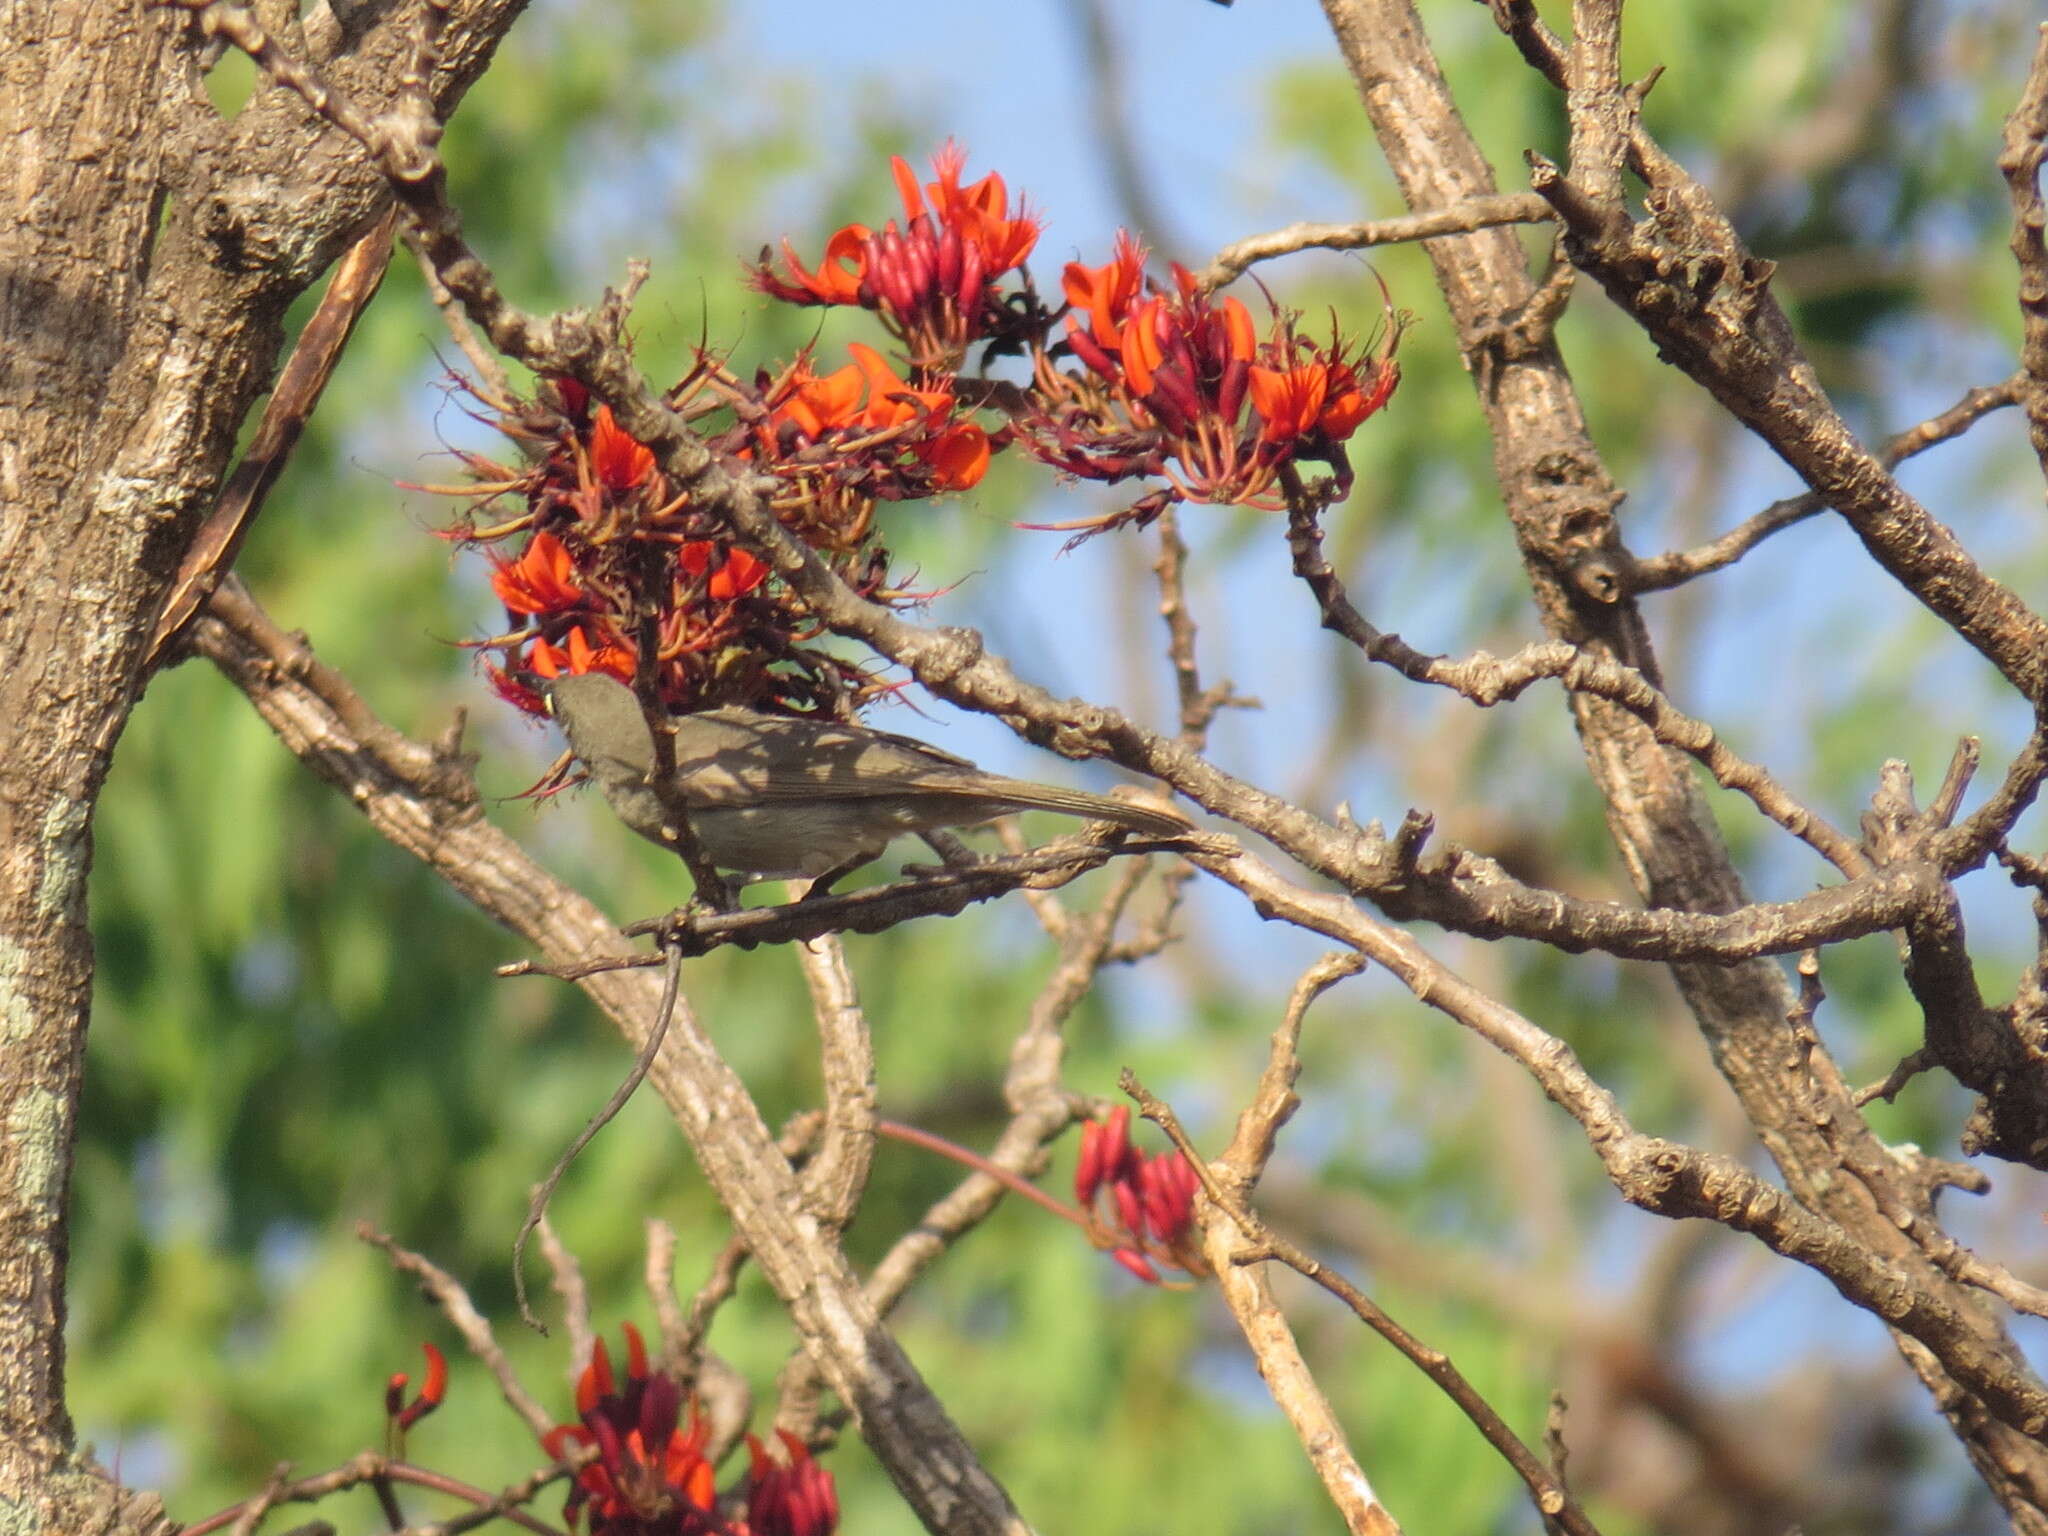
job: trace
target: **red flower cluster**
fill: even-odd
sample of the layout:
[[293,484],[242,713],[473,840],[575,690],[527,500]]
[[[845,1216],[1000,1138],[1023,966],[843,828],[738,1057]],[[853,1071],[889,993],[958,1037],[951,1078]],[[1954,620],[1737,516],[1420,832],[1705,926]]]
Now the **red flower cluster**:
[[1007,187],[993,171],[967,188],[959,184],[967,152],[951,141],[934,158],[935,179],[921,191],[916,176],[903,158],[892,158],[892,171],[906,216],[901,230],[893,219],[878,233],[859,223],[843,227],[830,238],[817,271],[807,270],[786,238],[782,243],[784,278],[776,276],[766,247],[749,277],[754,287],[776,299],[804,305],[858,305],[875,311],[906,349],[914,372],[926,377],[958,370],[972,342],[1013,338],[1032,325],[1032,306],[1013,307],[998,293],[997,278],[1020,268],[1036,243],[1041,221],[1020,204],[1015,217],[1010,217]]
[[[1401,325],[1391,314],[1380,344],[1368,352],[1334,332],[1325,344],[1300,333],[1297,316],[1274,306],[1264,337],[1242,301],[1214,298],[1182,267],[1163,288],[1147,277],[1143,245],[1120,231],[1111,260],[1098,268],[1070,262],[1063,272],[1063,336],[1038,300],[1021,265],[1035,244],[1039,221],[1025,210],[1010,218],[1007,188],[993,172],[968,188],[959,184],[965,153],[951,143],[935,158],[929,212],[915,178],[900,158],[892,163],[908,222],[875,231],[856,223],[834,233],[815,272],[784,242],[780,276],[765,249],[749,280],[772,297],[805,305],[858,305],[874,310],[903,344],[919,387],[958,395],[957,372],[971,343],[985,339],[1031,355],[1034,373],[1028,390],[985,385],[986,397],[1002,396],[1013,421],[989,441],[995,449],[1014,441],[1063,474],[1112,483],[1140,477],[1162,482],[1117,513],[1056,526],[1096,531],[1125,522],[1144,523],[1176,501],[1245,505],[1279,511],[1296,492],[1295,467],[1306,461],[1329,466],[1331,492],[1342,495],[1353,476],[1344,445],[1365,419],[1385,405],[1399,379],[1394,356]],[[995,280],[1014,269],[1020,288],[1005,296]]]
[[[1193,1223],[1194,1195],[1200,1184],[1194,1169],[1177,1150],[1145,1158],[1130,1141],[1130,1108],[1119,1104],[1104,1122],[1090,1121],[1083,1126],[1081,1148],[1075,1174],[1076,1202],[1091,1219],[1099,1242],[1119,1264],[1150,1285],[1163,1283],[1154,1261],[1169,1263],[1194,1275],[1210,1272],[1201,1256]],[[1097,1197],[1106,1188],[1113,1219],[1104,1220],[1097,1212]]]
[[[949,142],[923,185],[900,158],[892,163],[904,219],[837,230],[814,270],[785,241],[779,270],[765,251],[749,281],[787,303],[870,308],[901,345],[905,369],[856,342],[845,365],[821,373],[809,352],[744,380],[707,350],[667,400],[699,425],[706,447],[737,477],[763,488],[775,514],[861,594],[903,603],[873,525],[878,507],[968,490],[980,482],[995,453],[1015,443],[1062,474],[1105,482],[1152,481],[1127,508],[1061,526],[1086,532],[1149,519],[1179,500],[1278,509],[1305,492],[1297,473],[1305,461],[1329,466],[1331,478],[1305,494],[1341,493],[1352,477],[1344,443],[1396,388],[1399,321],[1391,316],[1377,347],[1307,337],[1277,305],[1263,329],[1239,299],[1213,296],[1178,266],[1165,287],[1147,276],[1145,248],[1122,232],[1107,264],[1065,266],[1058,312],[1041,304],[1024,268],[1041,224],[994,172],[964,183],[965,151]],[[759,559],[735,543],[725,515],[667,477],[651,452],[572,380],[546,381],[533,401],[501,410],[499,425],[526,450],[518,469],[471,456],[473,506],[449,537],[489,551],[508,626],[476,647],[494,654],[498,691],[526,712],[543,713],[540,682],[565,673],[599,672],[647,683],[673,712],[730,704],[839,712],[879,686],[854,663],[817,644],[818,623]],[[969,346],[1030,357],[1029,385],[961,374]],[[991,431],[973,413],[999,409],[1007,419]],[[483,512],[510,500],[515,512],[490,523]]]
[[1232,296],[1218,301],[1176,263],[1170,291],[1147,284],[1143,247],[1121,232],[1113,259],[1099,268],[1069,264],[1062,283],[1069,305],[1064,350],[1086,367],[1078,376],[1058,368],[1058,348],[1037,352],[1031,408],[1017,421],[1022,441],[1030,453],[1064,473],[1111,483],[1143,475],[1168,482],[1120,513],[1076,525],[1093,529],[1125,521],[1145,522],[1176,501],[1247,505],[1273,511],[1285,507],[1286,475],[1303,460],[1329,464],[1340,495],[1352,476],[1343,444],[1391,395],[1400,375],[1393,355],[1401,325],[1391,315],[1378,351],[1363,355],[1334,332],[1326,345],[1299,334],[1296,316],[1275,306],[1264,341],[1247,307]]
[[875,505],[971,488],[984,476],[992,453],[988,435],[978,424],[957,418],[952,391],[948,387],[912,388],[875,350],[855,342],[847,348],[854,362],[828,375],[817,375],[804,354],[763,390],[764,409],[732,451],[763,465],[788,486],[773,502],[780,515],[819,548],[851,547],[866,537]]
[[838,1506],[833,1479],[794,1435],[780,1434],[786,1458],[778,1463],[749,1435],[750,1465],[743,1487],[728,1494],[722,1514],[713,1465],[705,1457],[710,1431],[692,1403],[685,1419],[681,1387],[668,1375],[651,1371],[639,1330],[625,1324],[627,1368],[623,1383],[617,1380],[603,1340],[598,1340],[577,1389],[578,1424],[558,1426],[542,1439],[545,1452],[559,1460],[594,1446],[598,1455],[580,1468],[565,1507],[564,1520],[574,1531],[588,1509],[591,1536],[828,1536],[837,1528]]
[[[817,628],[755,555],[735,545],[722,516],[703,510],[660,471],[651,452],[573,381],[556,380],[501,428],[527,447],[528,467],[516,470],[472,458],[480,504],[518,498],[518,514],[487,527],[474,507],[450,537],[486,549],[493,562],[492,585],[510,620],[508,630],[477,644],[503,658],[491,671],[499,693],[528,713],[544,714],[538,682],[558,675],[604,672],[630,682],[640,668],[643,637],[652,635],[655,685],[671,709],[686,710],[728,702],[807,707],[865,688],[867,680],[845,659],[805,645]],[[870,596],[889,597],[886,552],[872,545],[872,516],[877,502],[919,499],[972,486],[987,468],[991,442],[981,426],[959,417],[948,389],[910,387],[870,348],[854,347],[854,363],[821,377],[803,355],[778,376],[744,384],[704,361],[672,396],[677,404],[730,408],[733,420],[709,444],[737,471],[769,475],[786,487],[770,501],[786,526],[831,559],[843,578]],[[499,555],[497,547],[523,539],[515,555]]]

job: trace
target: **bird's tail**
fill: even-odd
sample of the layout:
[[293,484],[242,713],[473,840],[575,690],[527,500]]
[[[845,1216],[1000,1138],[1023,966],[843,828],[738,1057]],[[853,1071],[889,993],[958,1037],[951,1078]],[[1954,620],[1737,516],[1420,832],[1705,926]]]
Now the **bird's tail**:
[[1022,808],[1043,809],[1105,822],[1148,836],[1167,838],[1182,836],[1193,830],[1191,821],[1177,811],[1156,805],[1145,805],[1085,791],[1004,779],[1001,783],[1001,797]]

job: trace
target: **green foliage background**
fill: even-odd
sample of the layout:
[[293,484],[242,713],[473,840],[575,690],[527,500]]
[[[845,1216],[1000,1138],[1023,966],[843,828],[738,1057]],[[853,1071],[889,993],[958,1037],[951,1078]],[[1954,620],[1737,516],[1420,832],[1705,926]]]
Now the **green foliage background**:
[[[279,1459],[312,1471],[378,1441],[382,1381],[434,1338],[457,1356],[449,1405],[414,1434],[413,1456],[488,1487],[530,1470],[538,1453],[434,1313],[351,1233],[363,1219],[452,1269],[496,1323],[527,1378],[568,1409],[564,1348],[513,1319],[507,1257],[526,1192],[627,1065],[618,1043],[569,989],[489,976],[518,950],[301,771],[224,681],[194,663],[156,678],[123,741],[99,822],[94,911],[101,958],[72,1265],[72,1402],[100,1452],[190,1520],[257,1489]],[[705,89],[734,24],[706,0],[628,0],[605,8],[538,7],[461,110],[446,145],[457,199],[510,289],[532,307],[588,300],[626,248],[658,258],[639,308],[649,373],[673,376],[700,332],[761,360],[810,339],[817,316],[769,309],[740,288],[736,258],[788,229],[800,243],[887,206],[886,153],[922,153],[949,130],[926,98],[876,77],[827,104],[829,62],[762,64],[741,93]],[[2016,77],[2025,6],[1903,6],[1921,58],[1852,153],[1813,183],[1775,177],[1776,125],[1802,120],[1867,40],[1862,6],[1713,2],[1635,8],[1627,67],[1669,66],[1650,124],[1700,171],[1738,185],[1737,218],[1775,260],[1828,379],[1871,432],[1899,426],[2008,371],[2015,327],[1992,154]],[[1626,1317],[1643,1255],[1669,1234],[1616,1206],[1566,1125],[1466,1041],[1370,976],[1320,1005],[1280,1203],[1418,1333],[1447,1349],[1529,1438],[1593,1318]],[[1027,1513],[1049,1531],[1262,1533],[1339,1528],[1210,1295],[1143,1291],[1034,1211],[1012,1204],[948,1258],[897,1315],[904,1340]],[[475,441],[459,400],[426,390],[451,349],[402,254],[240,567],[263,601],[415,736],[470,707],[486,791],[509,796],[535,776],[544,740],[493,704],[456,646],[489,612],[482,580],[428,536],[442,510],[393,482],[451,478],[434,434]],[[1399,689],[1316,635],[1269,519],[1199,510],[1191,516],[1212,665],[1276,707],[1219,728],[1218,755],[1269,784],[1391,819],[1417,802],[1455,836],[1574,891],[1625,890],[1555,696],[1485,716]],[[1976,666],[1855,561],[1843,532],[1816,523],[1745,568],[1652,608],[1676,690],[1847,823],[1885,755],[1907,755],[1930,781],[1963,730],[1983,732],[1993,766],[2025,727]],[[1360,483],[1332,538],[1367,612],[1431,649],[1511,648],[1534,628],[1489,474],[1485,432],[1418,250],[1375,252],[1372,267],[1419,314],[1395,411],[1359,437]],[[993,1134],[1006,1046],[1051,955],[1019,908],[852,941],[878,1042],[883,1109],[974,1144]],[[1217,1135],[1255,1072],[1301,942],[1263,929],[1208,893],[1152,977],[1115,977],[1072,1021],[1069,1084],[1105,1094],[1128,1063]],[[1589,293],[1580,293],[1563,338],[1641,553],[1716,532],[1791,486]],[[1100,542],[1063,565],[1003,523],[1032,509],[1034,480],[998,475],[965,515],[905,518],[891,540],[938,585],[986,569],[940,616],[987,624],[1000,645],[1080,622],[1115,664],[1075,682],[1106,698],[1165,699],[1146,604],[1104,612],[1146,555]],[[1786,1368],[1862,1368],[1918,1441],[1890,1492],[1849,1484],[1825,1533],[1980,1519],[1970,1478],[1874,1340],[1793,1279],[1754,1286],[1672,1350],[1704,1392],[1761,1403]],[[1428,1533],[1534,1530],[1505,1469],[1423,1379],[1309,1295],[1291,1295],[1325,1381],[1390,1506]],[[1430,940],[1570,1041],[1649,1129],[1712,1140],[1727,1110],[1660,977],[1636,967]],[[639,1286],[643,1217],[675,1223],[690,1287],[726,1236],[679,1137],[646,1095],[583,1156],[553,1206],[607,1324],[649,1317]],[[1294,218],[1387,214],[1397,207],[1348,82],[1326,51],[1261,82],[1265,128],[1237,150],[1242,232]],[[693,965],[688,990],[773,1119],[816,1097],[808,1012],[788,955],[724,953]],[[2040,506],[2013,421],[2001,421],[1914,480],[2022,592],[2041,588]],[[1475,130],[1510,180],[1524,146],[1562,154],[1561,113],[1471,4],[1426,9]],[[668,906],[678,872],[586,804],[543,813],[509,802],[493,814],[624,917]],[[1917,1027],[1882,942],[1830,962],[1828,1030],[1852,1073],[1881,1076]],[[869,1261],[952,1182],[953,1169],[886,1143],[852,1246]],[[770,1296],[750,1277],[712,1340],[767,1396],[790,1339]],[[1268,276],[1287,303],[1369,327],[1378,293],[1353,262],[1299,261]],[[850,1532],[914,1528],[857,1441],[834,1452]],[[1952,1148],[1960,1099],[1925,1083],[1882,1118],[1886,1135]],[[1762,891],[1794,893],[1815,877],[1733,807],[1726,820]],[[1429,1254],[1491,1265],[1526,1306],[1428,1278]],[[1361,1261],[1335,1235],[1354,1209],[1426,1267]],[[379,1527],[368,1498],[321,1513],[351,1531]],[[1987,931],[2016,965],[2020,927],[1994,914]],[[1614,1536],[1650,1528],[1640,1510],[1601,1510]],[[225,66],[216,84],[229,111],[250,86]],[[1277,206],[1272,186],[1312,188],[1320,204]],[[1744,1254],[1716,1237],[1706,1262],[1732,1272]],[[1761,680],[1758,655],[1811,661]],[[867,333],[834,316],[828,344]]]

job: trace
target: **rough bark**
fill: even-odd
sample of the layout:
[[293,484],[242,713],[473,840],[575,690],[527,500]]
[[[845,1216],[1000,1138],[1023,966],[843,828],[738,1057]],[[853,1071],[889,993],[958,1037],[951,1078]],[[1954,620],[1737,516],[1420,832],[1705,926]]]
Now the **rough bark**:
[[[63,1390],[65,1216],[93,969],[85,902],[93,811],[114,747],[140,686],[141,655],[172,576],[222,480],[242,421],[276,365],[286,309],[389,197],[359,151],[281,91],[265,89],[230,123],[208,104],[197,64],[201,42],[186,16],[116,0],[10,0],[0,12],[0,136],[10,147],[6,218],[0,218],[0,489],[6,508],[0,534],[0,856],[0,1526],[12,1532],[142,1529],[159,1513],[73,1461]],[[306,18],[308,45],[332,54],[335,73],[375,92],[407,38],[388,18],[351,39],[324,10]],[[459,10],[436,83],[445,106],[481,71],[520,0],[486,0]]]

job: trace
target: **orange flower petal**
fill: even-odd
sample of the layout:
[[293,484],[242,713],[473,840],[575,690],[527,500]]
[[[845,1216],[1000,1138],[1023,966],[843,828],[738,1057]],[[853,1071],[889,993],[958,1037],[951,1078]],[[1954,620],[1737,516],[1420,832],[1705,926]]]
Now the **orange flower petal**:
[[1165,302],[1155,296],[1135,306],[1120,332],[1121,358],[1132,392],[1140,396],[1150,393],[1154,372],[1164,360],[1164,353],[1156,331],[1157,320]]
[[917,177],[905,160],[899,156],[891,156],[891,171],[908,220],[914,220],[925,211]]
[[653,452],[618,426],[609,407],[601,404],[597,409],[590,444],[590,453],[593,469],[602,484],[614,492],[624,492],[639,486],[654,470]]
[[949,430],[920,450],[919,455],[934,471],[938,485],[945,490],[964,490],[976,485],[985,474],[991,459],[991,446],[986,432],[976,424],[964,423]]
[[529,615],[561,611],[577,607],[585,595],[575,580],[575,564],[568,550],[556,536],[544,531],[536,534],[517,560],[496,566],[491,575],[492,589],[510,612]]
[[745,550],[735,549],[729,551],[724,565],[712,578],[708,587],[709,594],[714,600],[729,601],[753,591],[767,579],[768,569],[767,564]]
[[868,402],[859,419],[861,425],[871,428],[894,426],[915,419],[921,405],[928,413],[941,414],[951,406],[951,396],[943,392],[915,390],[894,372],[888,361],[872,348],[860,343],[850,343],[847,349],[868,385]]
[[1226,297],[1223,307],[1227,337],[1231,356],[1248,360],[1255,354],[1257,342],[1255,325],[1246,307],[1234,297]]
[[776,416],[794,422],[805,435],[815,440],[834,430],[855,424],[863,389],[863,376],[859,368],[849,365],[823,377],[809,376],[796,381],[789,398],[775,409]]
[[[602,1398],[613,1394],[615,1385],[608,1351],[603,1338],[593,1340],[593,1353],[589,1363],[580,1375],[576,1395],[576,1404],[579,1414],[588,1414]],[[573,636],[581,637],[580,628],[571,632]]]
[[1254,366],[1249,370],[1249,388],[1255,410],[1265,423],[1260,436],[1271,443],[1302,437],[1317,425],[1330,387],[1328,367],[1313,363],[1283,371]]

